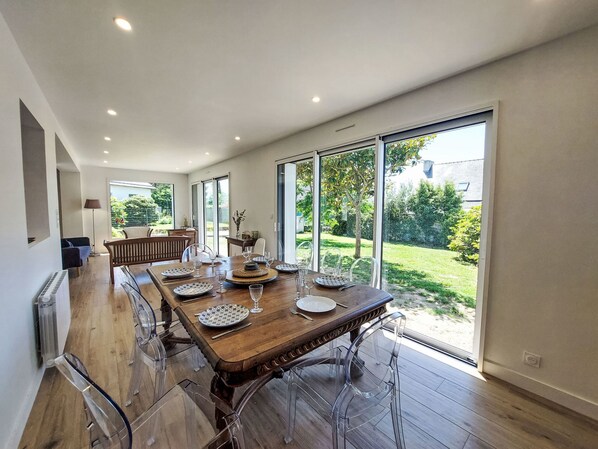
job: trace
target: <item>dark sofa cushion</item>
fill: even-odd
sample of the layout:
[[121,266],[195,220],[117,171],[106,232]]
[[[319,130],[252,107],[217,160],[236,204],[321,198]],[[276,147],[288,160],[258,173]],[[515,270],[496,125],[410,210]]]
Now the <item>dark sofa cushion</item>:
[[63,269],[81,267],[91,254],[91,247],[89,237],[73,237],[66,239],[61,239],[62,255]]

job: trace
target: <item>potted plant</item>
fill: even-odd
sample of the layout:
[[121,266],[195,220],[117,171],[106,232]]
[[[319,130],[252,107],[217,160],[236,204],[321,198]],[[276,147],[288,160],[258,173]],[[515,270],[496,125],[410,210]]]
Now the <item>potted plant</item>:
[[245,214],[246,210],[243,210],[243,211],[239,213],[239,212],[240,211],[236,210],[233,214],[232,219],[236,227],[236,237],[239,238],[240,236],[240,226],[241,222],[245,220]]

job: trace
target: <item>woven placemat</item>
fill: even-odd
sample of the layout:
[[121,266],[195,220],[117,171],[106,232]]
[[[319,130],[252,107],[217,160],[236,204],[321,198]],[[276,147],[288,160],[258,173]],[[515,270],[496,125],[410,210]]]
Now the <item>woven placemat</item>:
[[241,278],[249,278],[260,277],[265,275],[268,274],[268,270],[264,269],[262,269],[246,271],[244,269],[240,269],[238,270],[233,270],[233,276]]

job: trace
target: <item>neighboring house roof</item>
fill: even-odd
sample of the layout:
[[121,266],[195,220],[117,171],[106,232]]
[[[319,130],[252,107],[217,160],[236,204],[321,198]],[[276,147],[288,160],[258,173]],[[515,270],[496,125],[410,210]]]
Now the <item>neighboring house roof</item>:
[[418,161],[416,165],[408,167],[400,174],[393,177],[393,181],[397,187],[401,185],[412,184],[415,189],[421,180],[426,180],[436,185],[443,185],[448,182],[452,182],[455,186],[457,190],[463,194],[463,202],[472,205],[480,204],[482,200],[483,180],[483,171],[484,159],[471,160],[439,163],[434,163],[433,161],[425,160]]

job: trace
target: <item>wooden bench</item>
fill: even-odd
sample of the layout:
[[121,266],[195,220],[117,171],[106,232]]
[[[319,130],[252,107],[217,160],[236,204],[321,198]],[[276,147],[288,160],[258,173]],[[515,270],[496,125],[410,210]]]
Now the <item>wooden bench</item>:
[[108,250],[110,257],[110,275],[111,283],[114,284],[114,267],[174,260],[181,260],[183,252],[188,245],[191,239],[187,236],[161,236],[159,237],[136,238],[110,241],[105,241],[104,245]]

